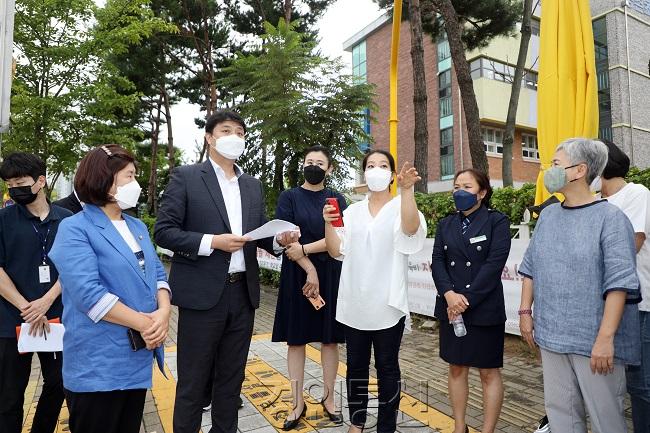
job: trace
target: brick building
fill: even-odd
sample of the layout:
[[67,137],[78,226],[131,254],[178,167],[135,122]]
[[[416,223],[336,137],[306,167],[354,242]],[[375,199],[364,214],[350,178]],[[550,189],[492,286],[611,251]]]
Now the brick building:
[[[428,187],[431,192],[450,190],[454,172],[471,166],[464,112],[446,38],[443,34],[436,42],[425,36],[424,43],[428,104],[429,146],[428,165]],[[650,116],[643,118],[642,113],[648,113],[647,107],[636,109],[643,101],[633,102],[637,114],[634,118],[635,141],[633,147],[623,137],[630,134],[629,122],[618,121],[629,112],[626,98],[621,93],[621,88],[618,70],[623,68],[627,78],[627,67],[607,61],[612,58],[611,48],[608,56],[608,41],[617,40],[617,53],[621,54],[619,8],[606,9],[606,0],[592,1],[599,82],[599,97],[601,108],[601,136],[611,138],[622,144],[628,153],[636,156],[634,163],[642,167],[650,164],[650,153],[648,136]],[[518,55],[519,35],[509,38],[501,37],[493,40],[488,47],[466,53],[473,78],[492,183],[496,186],[502,185],[502,142],[514,67]],[[353,75],[376,85],[376,98],[377,110],[369,114],[366,127],[375,140],[375,147],[388,149],[389,143],[389,73],[392,21],[389,16],[382,16],[350,38],[344,44],[344,49],[351,52],[353,60]],[[513,178],[516,186],[535,180],[539,169],[536,133],[537,121],[537,74],[539,51],[539,17],[542,11],[538,8],[535,14],[517,115],[515,138],[513,146]],[[398,161],[413,161],[414,153],[413,127],[414,123],[412,68],[410,54],[410,26],[406,22],[401,25],[398,85]],[[628,22],[635,20],[635,39],[650,38],[650,23],[642,20],[650,18],[638,7],[633,10],[627,6]],[[650,77],[637,70],[633,73],[639,83],[632,82],[640,90],[650,87]]]

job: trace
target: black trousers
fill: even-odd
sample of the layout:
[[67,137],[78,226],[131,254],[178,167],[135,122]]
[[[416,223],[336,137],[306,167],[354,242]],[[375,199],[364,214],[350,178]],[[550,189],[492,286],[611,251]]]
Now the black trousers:
[[[33,353],[28,353],[21,355],[17,352],[17,338],[0,338],[0,433],[21,433],[24,413],[23,414],[24,395],[30,378]],[[62,352],[55,353],[38,353],[43,379],[43,388],[38,402],[31,432],[36,433],[51,433],[55,430],[64,398],[62,378]]]
[[102,392],[87,392],[77,393],[65,389],[65,396],[69,413],[69,426],[71,433],[138,433],[141,425],[146,394],[146,389],[125,390]]
[[202,408],[205,404],[205,390],[209,388],[209,381],[212,381],[212,427],[209,433],[236,433],[240,392],[245,372],[245,367],[254,325],[254,310],[250,303],[246,282],[241,281],[233,283],[227,283],[222,297],[216,306],[208,310],[195,310],[179,307],[177,347],[177,359],[178,377],[173,425],[175,433],[198,433],[201,424]]
[[394,326],[383,330],[369,331],[360,330],[345,326],[345,332],[347,355],[347,384],[349,413],[351,424],[362,428],[366,423],[369,394],[368,390],[371,347],[374,348],[375,367],[378,375],[378,410],[377,433],[394,433],[396,429],[397,413],[399,407],[401,387],[401,376],[398,355],[404,328],[405,319],[403,318]]

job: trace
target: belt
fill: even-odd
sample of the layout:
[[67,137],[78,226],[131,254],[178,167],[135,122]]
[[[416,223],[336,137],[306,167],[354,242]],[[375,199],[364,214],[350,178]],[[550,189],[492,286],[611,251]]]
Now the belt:
[[245,278],[245,272],[237,272],[233,273],[229,273],[227,276],[227,282],[233,283],[244,280]]

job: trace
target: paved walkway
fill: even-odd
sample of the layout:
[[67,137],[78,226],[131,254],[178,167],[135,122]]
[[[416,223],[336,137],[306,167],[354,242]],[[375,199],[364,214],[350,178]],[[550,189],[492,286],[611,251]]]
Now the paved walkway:
[[[435,322],[416,317],[413,332],[404,336],[400,354],[400,361],[404,384],[398,426],[399,432],[427,433],[432,432],[451,433],[453,428],[446,381],[447,365],[438,356],[438,340]],[[256,315],[255,334],[251,347],[242,394],[244,405],[239,414],[239,432],[244,433],[272,433],[278,431],[290,408],[286,361],[286,346],[281,343],[272,343],[270,339],[277,295],[275,289],[263,290],[261,306]],[[518,338],[507,336],[503,374],[505,389],[505,400],[497,429],[497,433],[525,433],[534,431],[536,422],[544,413],[541,365],[535,355],[528,350]],[[173,311],[170,334],[166,344],[167,381],[155,368],[153,389],[147,394],[141,433],[172,433],[171,427],[176,377],[176,340],[177,314]],[[328,433],[347,433],[347,426],[333,426],[325,418],[318,402],[322,396],[319,344],[307,347],[305,386],[308,405],[307,419],[298,426],[299,432],[324,431]],[[470,427],[480,429],[482,421],[482,397],[480,380],[475,370],[470,375],[470,390],[467,421]],[[26,420],[23,432],[27,433],[40,391],[40,380],[37,361],[26,395]],[[347,421],[345,378],[345,348],[342,346],[337,381],[337,406],[342,408]],[[64,407],[57,433],[67,432],[67,411]],[[377,403],[375,399],[371,406],[367,432],[377,431],[372,426]],[[210,415],[204,414],[201,432],[206,433],[210,430]]]

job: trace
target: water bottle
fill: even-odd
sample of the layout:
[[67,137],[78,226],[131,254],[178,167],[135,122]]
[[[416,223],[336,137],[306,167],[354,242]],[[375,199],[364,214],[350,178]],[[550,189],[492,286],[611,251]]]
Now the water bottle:
[[466,335],[467,331],[463,320],[462,315],[459,314],[451,323],[453,326],[455,335],[458,337],[462,337]]

